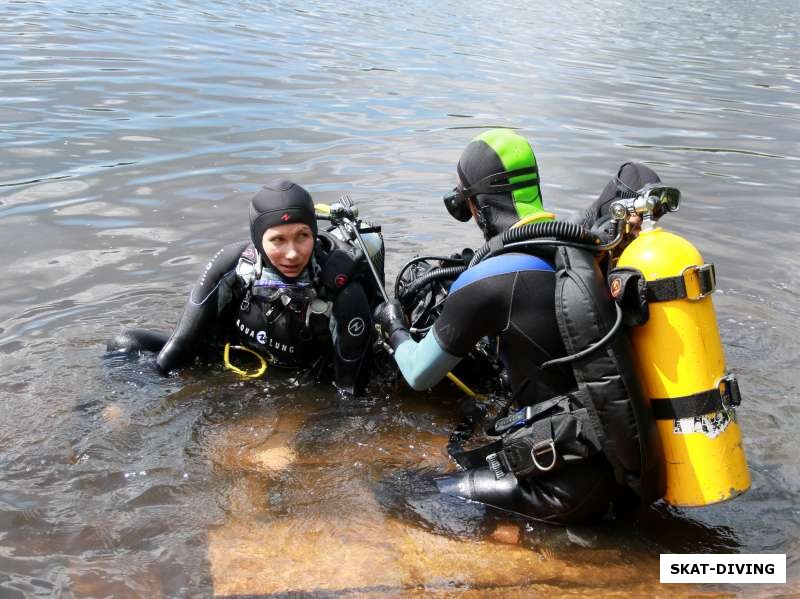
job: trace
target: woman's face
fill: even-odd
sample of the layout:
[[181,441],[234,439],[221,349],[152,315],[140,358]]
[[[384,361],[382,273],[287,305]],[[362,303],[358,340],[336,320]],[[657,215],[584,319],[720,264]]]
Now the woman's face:
[[262,238],[262,245],[265,253],[272,264],[284,276],[292,278],[299,276],[308,263],[314,246],[314,240],[312,232],[308,225],[301,223],[274,226],[266,230]]

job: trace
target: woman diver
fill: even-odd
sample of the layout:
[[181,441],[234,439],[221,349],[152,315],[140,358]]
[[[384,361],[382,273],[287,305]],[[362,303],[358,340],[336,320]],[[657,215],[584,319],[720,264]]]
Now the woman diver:
[[[262,365],[259,374],[269,365],[285,369],[300,370],[317,379],[333,364],[335,386],[344,394],[360,393],[367,381],[372,341],[372,309],[381,301],[376,284],[365,267],[363,253],[330,231],[318,231],[315,207],[310,194],[298,184],[285,180],[274,180],[263,187],[250,201],[250,240],[232,243],[220,249],[208,262],[191,290],[182,315],[171,335],[136,329],[126,330],[108,344],[108,351],[157,350],[156,367],[164,375],[212,349],[218,352],[225,343],[225,364],[236,371],[229,359],[230,342],[241,351],[255,354]],[[381,241],[377,263],[382,265],[383,249]]]

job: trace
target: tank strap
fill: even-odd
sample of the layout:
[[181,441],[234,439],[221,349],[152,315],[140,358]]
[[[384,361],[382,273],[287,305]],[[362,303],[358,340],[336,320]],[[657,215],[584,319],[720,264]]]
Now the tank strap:
[[680,299],[687,299],[691,301],[698,301],[713,292],[716,288],[716,281],[715,268],[713,264],[691,265],[684,269],[680,275],[647,282],[647,301],[654,302],[670,301]]
[[673,398],[651,398],[651,403],[654,416],[657,420],[679,420],[732,409],[739,406],[741,402],[741,395],[738,383],[734,375],[727,375],[718,381],[716,388],[691,395]]

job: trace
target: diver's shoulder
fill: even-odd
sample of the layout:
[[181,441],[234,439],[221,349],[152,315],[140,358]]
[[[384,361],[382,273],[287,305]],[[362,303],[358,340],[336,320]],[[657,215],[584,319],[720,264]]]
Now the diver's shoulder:
[[459,289],[476,282],[490,278],[523,271],[533,271],[554,272],[553,264],[535,255],[523,253],[509,253],[486,259],[475,266],[466,270],[456,279],[451,287],[450,292],[453,293]]

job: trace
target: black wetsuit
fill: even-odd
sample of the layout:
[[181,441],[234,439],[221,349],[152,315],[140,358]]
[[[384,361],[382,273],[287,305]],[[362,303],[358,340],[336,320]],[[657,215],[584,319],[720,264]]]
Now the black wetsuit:
[[[508,254],[489,259],[466,271],[453,283],[441,314],[429,335],[418,343],[409,339],[397,345],[395,357],[405,377],[414,388],[426,388],[437,382],[466,355],[483,336],[496,339],[500,358],[509,373],[515,407],[534,405],[574,390],[576,383],[572,368],[567,365],[541,369],[543,362],[567,355],[554,311],[555,273],[552,263],[534,256],[523,254]],[[487,465],[438,479],[437,484],[442,492],[467,497],[540,520],[562,523],[587,520],[605,513],[611,500],[621,492],[611,468],[600,452],[556,473],[527,478],[510,475],[497,479]]]
[[166,373],[213,349],[222,359],[221,346],[225,341],[246,346],[264,357],[271,366],[303,370],[317,378],[333,363],[335,382],[338,388],[350,393],[360,391],[366,383],[372,338],[372,309],[379,299],[375,287],[368,278],[356,275],[337,282],[342,286],[322,284],[321,275],[331,251],[322,250],[320,241],[308,266],[299,277],[289,280],[268,264],[258,269],[258,256],[251,242],[244,241],[226,245],[210,259],[192,288],[178,324],[168,339],[161,335],[143,330],[126,331],[109,345],[109,349],[146,349],[159,352],[156,362],[160,372]]

